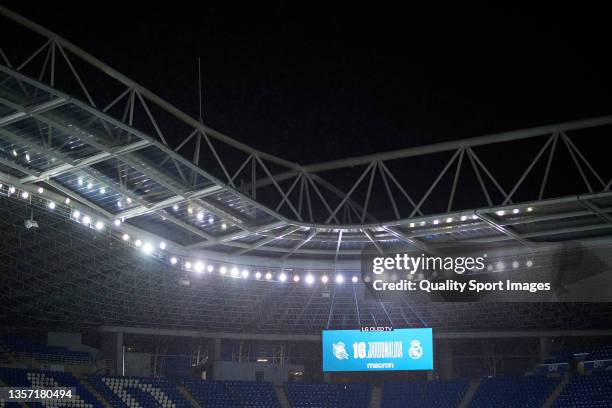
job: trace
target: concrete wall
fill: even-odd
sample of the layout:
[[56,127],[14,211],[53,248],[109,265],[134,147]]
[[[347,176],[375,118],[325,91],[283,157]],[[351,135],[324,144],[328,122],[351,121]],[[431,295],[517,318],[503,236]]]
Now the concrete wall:
[[128,352],[126,350],[125,357],[125,376],[131,376],[150,377],[152,372],[151,363],[151,355],[146,353],[142,353]]
[[288,380],[288,372],[303,371],[304,367],[301,365],[258,363],[243,363],[224,361],[214,362],[213,373],[213,379],[218,380],[242,380],[255,381],[257,371],[263,371],[264,375],[263,379],[274,384],[280,384]]
[[80,333],[60,332],[49,332],[47,336],[47,344],[50,346],[65,347],[73,351],[79,351],[91,353],[95,360],[98,353],[98,350],[89,346],[82,344],[82,338]]

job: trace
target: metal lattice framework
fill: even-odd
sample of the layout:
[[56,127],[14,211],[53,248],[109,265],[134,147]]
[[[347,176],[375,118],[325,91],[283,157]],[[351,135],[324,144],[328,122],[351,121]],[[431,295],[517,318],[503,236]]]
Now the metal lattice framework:
[[[11,282],[18,298],[34,297],[39,308],[65,310],[67,305],[43,303],[48,300],[18,290],[22,278],[43,279],[30,257],[34,251],[58,273],[73,274],[68,269],[77,265],[91,271],[95,285],[107,285],[96,297],[85,292],[79,301],[111,305],[98,320],[130,324],[120,316],[130,305],[111,306],[116,302],[136,302],[125,292],[112,292],[113,286],[134,287],[155,276],[147,295],[167,299],[176,288],[176,279],[143,273],[142,259],[129,263],[131,248],[116,240],[123,235],[166,242],[169,254],[184,260],[204,259],[263,268],[333,270],[355,270],[363,247],[371,245],[381,252],[401,245],[424,251],[437,251],[451,244],[508,242],[528,247],[536,243],[605,237],[612,233],[612,171],[596,141],[612,127],[612,116],[466,139],[317,164],[300,165],[255,149],[208,127],[58,35],[0,6],[1,27],[20,36],[20,42],[11,41],[8,35],[0,46],[0,188],[7,217],[15,217],[15,203],[8,186],[58,204],[44,237],[13,227],[18,241],[4,234],[5,247],[13,249],[2,257],[24,276]],[[295,322],[295,329],[309,330],[326,320],[327,326],[348,326],[358,321],[397,320],[411,326],[417,313],[404,305],[390,310],[381,302],[375,302],[376,312],[363,305],[349,287],[331,295],[332,306],[314,307],[322,301],[303,289],[278,291],[273,298],[266,288],[257,293],[243,292],[246,308],[234,311],[245,315],[224,323],[222,315],[204,317],[208,321],[256,330],[277,330],[281,324]],[[203,306],[193,296],[159,311],[157,325],[183,325],[189,310],[200,313]],[[119,221],[106,238],[91,242],[86,238],[91,230],[78,231],[71,218],[76,210],[110,226]],[[265,310],[275,314],[255,323],[247,317]],[[115,275],[100,280],[97,271],[114,271]],[[184,319],[163,316],[179,309]],[[86,319],[72,309],[70,320]],[[58,251],[45,258],[45,245]],[[66,253],[56,245],[66,239]],[[67,275],[65,281],[88,278]],[[144,299],[140,307],[155,307]],[[222,286],[210,290],[223,294]],[[21,264],[24,255],[32,264]]]

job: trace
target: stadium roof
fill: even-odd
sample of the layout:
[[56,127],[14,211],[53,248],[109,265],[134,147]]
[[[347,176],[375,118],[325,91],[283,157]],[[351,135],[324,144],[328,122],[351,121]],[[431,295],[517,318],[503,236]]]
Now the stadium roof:
[[[24,40],[0,43],[0,177],[4,228],[12,232],[4,236],[15,271],[24,268],[24,259],[44,263],[44,270],[63,271],[62,292],[70,291],[70,279],[91,279],[94,291],[104,287],[108,293],[84,294],[83,302],[96,302],[99,295],[129,303],[126,280],[141,286],[138,278],[148,261],[134,260],[133,247],[141,247],[162,262],[187,271],[201,259],[218,267],[225,262],[254,270],[304,270],[356,272],[362,248],[371,246],[381,252],[401,246],[434,253],[450,245],[506,243],[527,247],[540,243],[608,237],[612,230],[611,167],[594,142],[612,126],[612,116],[596,118],[303,166],[257,150],[206,126],[58,35],[0,6],[3,28],[11,24]],[[303,305],[311,305],[312,293],[286,290],[268,301],[268,289],[246,296],[242,312],[249,324],[217,316],[219,323],[247,329],[260,305],[276,302],[276,310],[295,323],[306,317]],[[199,314],[204,306],[185,299],[168,300],[182,316],[180,321],[159,314],[160,321],[146,320],[158,326],[184,325],[190,310]],[[35,297],[39,307],[72,313],[71,322],[82,318],[79,311],[47,302],[39,292],[26,293],[27,282],[16,278],[11,289],[28,298]],[[40,231],[24,230],[20,221],[31,216],[41,225]],[[222,301],[223,285],[208,287],[209,300]],[[347,307],[359,315],[359,303],[347,287]],[[76,265],[91,270],[92,276],[76,276],[65,268]],[[328,310],[310,318],[313,323],[323,315],[329,326],[333,313]],[[58,277],[40,275],[40,271],[32,274],[32,282]],[[181,143],[170,145],[168,135],[183,135]],[[400,306],[396,318],[411,323]],[[107,310],[91,305],[98,313],[114,313],[112,306]],[[98,275],[108,267],[116,277]],[[341,325],[350,325],[351,318],[345,313]],[[128,324],[117,315],[111,322]],[[120,291],[113,294],[113,286],[121,282]],[[65,244],[66,252],[56,250]]]

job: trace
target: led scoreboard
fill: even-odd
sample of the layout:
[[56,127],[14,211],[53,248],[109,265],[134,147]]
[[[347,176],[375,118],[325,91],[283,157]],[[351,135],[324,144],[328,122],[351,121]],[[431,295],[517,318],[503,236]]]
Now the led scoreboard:
[[431,328],[420,328],[418,329],[399,329],[387,331],[337,330],[326,330],[322,331],[323,363],[323,372],[342,371],[380,371],[403,370],[433,370],[433,344]]

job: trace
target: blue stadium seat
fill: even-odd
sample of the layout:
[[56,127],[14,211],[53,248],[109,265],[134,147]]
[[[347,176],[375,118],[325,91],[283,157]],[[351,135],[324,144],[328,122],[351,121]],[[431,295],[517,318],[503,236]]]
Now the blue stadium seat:
[[202,406],[216,408],[237,408],[241,407],[256,408],[276,408],[280,406],[273,387],[271,383],[267,382],[239,381],[207,381],[191,380],[184,383],[186,387],[193,396]]
[[370,402],[371,388],[370,384],[358,383],[334,384],[315,384],[293,383],[285,383],[284,387],[288,398],[293,408],[367,408]]
[[64,365],[93,365],[94,361],[92,355],[86,352],[72,351],[64,347],[47,346],[47,345],[15,336],[7,335],[0,337],[0,341],[6,349],[18,359],[34,359],[46,363]]
[[577,375],[573,377],[563,390],[554,403],[553,407],[558,408],[605,408],[612,407],[612,372],[601,372],[590,375]]
[[498,377],[486,378],[482,381],[473,398],[470,407],[475,408],[530,408],[541,407],[543,403],[553,391],[559,380],[558,378],[552,378],[544,376],[525,376],[523,377]]
[[454,408],[460,403],[469,384],[469,380],[427,381],[417,380],[419,381],[387,382],[384,384],[382,397],[381,408],[425,407]]

